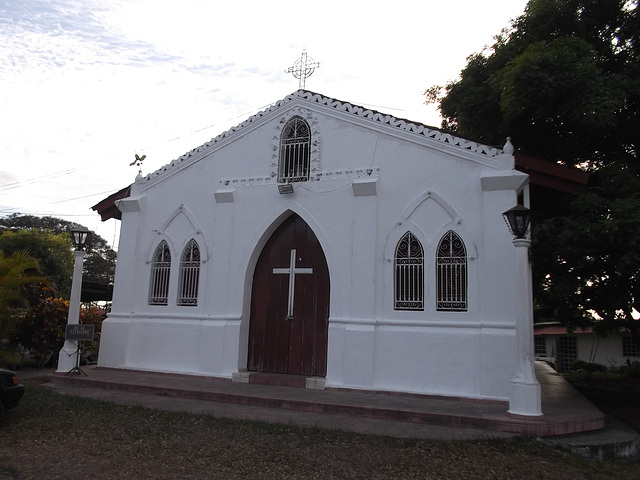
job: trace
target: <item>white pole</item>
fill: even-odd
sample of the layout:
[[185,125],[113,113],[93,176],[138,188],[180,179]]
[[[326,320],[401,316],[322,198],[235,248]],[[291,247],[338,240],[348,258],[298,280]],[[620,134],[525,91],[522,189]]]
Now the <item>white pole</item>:
[[535,374],[534,361],[533,316],[532,283],[529,255],[530,240],[516,238],[513,242],[516,248],[517,296],[518,300],[517,305],[516,329],[517,349],[517,369],[515,377],[511,381],[511,393],[508,414],[523,416],[541,416],[541,389]]
[[[75,250],[74,253],[75,256],[69,307],[68,314],[67,324],[70,325],[79,323],[83,266],[85,252],[81,250]],[[70,372],[76,365],[76,358],[78,345],[78,341],[65,340],[64,346],[59,353],[58,365],[57,372]]]

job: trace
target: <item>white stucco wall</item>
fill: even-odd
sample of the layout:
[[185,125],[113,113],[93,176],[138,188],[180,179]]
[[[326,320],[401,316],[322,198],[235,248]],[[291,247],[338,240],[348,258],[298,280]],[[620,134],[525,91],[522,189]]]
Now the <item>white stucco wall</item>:
[[[252,277],[257,259],[269,236],[292,211],[302,217],[311,227],[323,248],[328,263],[331,287],[326,386],[411,392],[507,400],[515,366],[515,308],[515,246],[500,213],[516,205],[517,190],[526,186],[526,176],[514,171],[512,155],[486,155],[327,107],[296,100],[271,110],[229,135],[134,183],[130,198],[121,201],[122,224],[112,312],[103,325],[99,362],[101,366],[228,377],[246,367]],[[295,114],[304,116],[312,127],[317,145],[315,178],[295,185],[293,195],[279,195],[274,177],[274,139],[278,139],[283,120]],[[437,312],[435,305],[435,249],[442,235],[451,228],[464,240],[468,253],[469,307],[467,312]],[[398,239],[409,229],[420,239],[425,253],[425,311],[399,311],[393,309],[393,255]],[[191,237],[199,243],[202,257],[198,306],[177,307],[178,266],[182,250]],[[156,247],[162,239],[171,247],[173,267],[167,306],[148,305],[151,260]],[[355,196],[353,182],[364,182],[364,188],[375,195]]]
[[[628,362],[640,361],[640,357],[631,357],[623,355],[622,336],[617,334],[611,334],[604,338],[598,337],[590,333],[582,333],[570,335],[576,339],[576,351],[577,359],[586,362],[594,363],[608,367],[619,367],[624,365]],[[538,355],[539,359],[555,364],[558,358],[558,349],[557,342],[560,335],[544,335],[546,347],[546,355]]]

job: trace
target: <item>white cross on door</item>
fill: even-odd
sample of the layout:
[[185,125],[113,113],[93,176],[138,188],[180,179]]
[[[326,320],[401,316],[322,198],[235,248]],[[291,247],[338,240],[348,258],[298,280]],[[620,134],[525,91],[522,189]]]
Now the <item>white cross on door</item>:
[[290,264],[288,268],[273,268],[273,274],[289,274],[288,305],[287,320],[293,320],[295,285],[295,274],[313,274],[313,268],[295,268],[296,258],[296,249],[291,249]]

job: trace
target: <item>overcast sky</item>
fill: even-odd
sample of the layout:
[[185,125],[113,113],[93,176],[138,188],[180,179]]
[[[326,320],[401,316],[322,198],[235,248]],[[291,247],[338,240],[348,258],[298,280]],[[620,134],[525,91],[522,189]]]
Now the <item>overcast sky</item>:
[[133,181],[138,169],[130,165],[136,153],[148,155],[141,169],[147,175],[298,89],[298,80],[285,72],[304,51],[321,65],[305,83],[308,90],[437,127],[441,123],[437,111],[423,104],[425,88],[456,79],[468,56],[493,43],[493,37],[524,11],[526,0],[470,0],[381,2],[340,0],[309,1],[121,0],[0,0],[0,216],[16,213],[55,216],[83,224],[117,247],[118,221],[101,222],[91,206]]

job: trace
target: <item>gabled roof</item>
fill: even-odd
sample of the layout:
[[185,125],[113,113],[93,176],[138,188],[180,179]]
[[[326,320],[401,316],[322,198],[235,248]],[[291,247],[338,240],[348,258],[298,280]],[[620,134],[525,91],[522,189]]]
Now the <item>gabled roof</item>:
[[[234,127],[220,134],[202,145],[191,150],[180,157],[141,179],[142,182],[147,182],[156,178],[201,154],[206,150],[232,137],[266,117],[296,101],[306,102],[345,113],[361,120],[384,126],[415,137],[439,142],[462,151],[472,152],[488,158],[505,153],[501,148],[485,145],[451,134],[430,126],[385,114],[371,109],[325,96],[308,90],[298,90]],[[564,192],[571,192],[586,184],[589,174],[553,163],[518,154],[515,154],[515,168],[530,175],[530,183],[540,185]],[[100,214],[103,221],[112,218],[121,219],[121,214],[115,205],[115,201],[129,196],[130,185],[111,195],[91,208]]]
[[301,101],[346,113],[354,117],[393,129],[414,135],[418,138],[435,140],[462,150],[476,153],[489,158],[502,154],[503,150],[497,147],[484,145],[423,124],[396,117],[357,105],[339,100],[306,90],[298,90],[265,109],[250,117],[238,125],[222,133],[200,146],[195,148],[161,168],[143,178],[143,182],[154,179],[195,156],[241,132],[246,128],[256,123],[263,118],[275,113],[296,101]]

